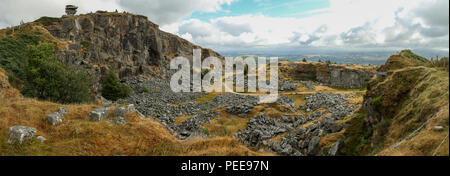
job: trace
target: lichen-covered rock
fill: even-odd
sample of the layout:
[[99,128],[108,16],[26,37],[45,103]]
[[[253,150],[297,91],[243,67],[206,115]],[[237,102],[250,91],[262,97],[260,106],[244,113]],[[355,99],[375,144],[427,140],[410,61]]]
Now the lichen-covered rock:
[[33,134],[37,131],[35,128],[23,126],[13,126],[9,128],[8,132],[9,136],[8,143],[11,144],[21,144],[25,141],[30,139],[35,135]]
[[135,108],[134,104],[129,104],[129,105],[118,107],[115,109],[114,114],[116,116],[121,116],[123,117],[129,114],[135,113],[136,112],[136,108]]
[[341,143],[340,139],[339,141],[336,142],[330,149],[328,153],[328,156],[336,156],[339,149],[339,147]]
[[314,136],[310,141],[308,145],[308,155],[312,156],[316,155],[319,151],[320,150],[319,146],[320,142],[320,137],[318,136]]
[[54,112],[56,113],[52,113],[47,116],[47,118],[51,125],[52,124],[54,126],[58,124],[62,123],[62,115],[58,112]]
[[66,108],[62,107],[60,107],[58,111],[58,113],[62,116],[66,115],[68,111],[67,110]]
[[107,118],[109,114],[109,109],[108,107],[104,108],[106,107],[101,107],[97,109],[90,112],[89,116],[91,121],[101,121]]
[[123,125],[127,123],[127,120],[122,116],[114,116],[110,121],[111,123],[119,125]]

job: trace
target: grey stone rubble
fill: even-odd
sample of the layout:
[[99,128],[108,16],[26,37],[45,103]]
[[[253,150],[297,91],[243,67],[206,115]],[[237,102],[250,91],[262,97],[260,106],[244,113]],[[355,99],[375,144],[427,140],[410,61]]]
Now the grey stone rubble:
[[[336,133],[342,130],[343,126],[338,124],[336,122],[353,113],[353,108],[340,94],[325,94],[319,93],[314,95],[308,96],[305,107],[309,108],[313,112],[308,115],[299,115],[295,117],[286,116],[276,119],[271,118],[266,115],[260,115],[250,120],[247,125],[247,128],[238,132],[235,136],[238,140],[246,145],[259,149],[262,148],[267,148],[282,155],[287,155],[300,156],[307,155],[311,156],[320,155],[336,155],[339,145],[334,146],[328,151],[320,151],[319,143],[322,136],[326,134]],[[270,140],[278,136],[282,138],[278,141]],[[303,125],[311,122],[313,123],[303,128],[302,127]],[[324,103],[326,97],[331,103]],[[324,117],[320,121],[316,120],[320,117]],[[327,110],[316,110],[319,108],[323,108]]]
[[[207,123],[212,119],[218,117],[218,114],[213,111],[219,108],[224,107],[228,113],[236,115],[244,118],[258,103],[258,98],[254,96],[248,96],[232,94],[222,94],[207,101],[201,102],[195,102],[199,98],[207,94],[202,92],[194,93],[175,93],[171,91],[169,81],[155,78],[148,79],[133,77],[135,78],[128,78],[124,81],[135,91],[127,99],[119,100],[117,103],[121,104],[126,103],[134,104],[137,110],[147,116],[154,117],[164,125],[176,136],[181,139],[185,139],[189,137],[200,136],[205,136],[202,129],[200,129],[201,125]],[[188,119],[180,124],[174,124],[176,118],[181,116],[192,116]],[[294,107],[293,100],[289,101],[283,98],[282,102],[291,107]],[[145,92],[140,91],[144,87],[152,91]]]
[[298,89],[297,85],[296,85],[292,82],[288,80],[283,79],[279,79],[279,91],[296,91]]
[[296,111],[295,104],[294,100],[288,97],[284,96],[279,96],[276,102],[277,103],[281,104],[288,107],[292,112],[295,112]]
[[[235,137],[242,143],[249,146],[259,148],[267,148],[282,155],[317,155],[322,154],[327,155],[329,151],[320,151],[319,144],[320,138],[325,134],[339,132],[343,127],[335,122],[342,119],[353,112],[353,107],[342,95],[329,93],[317,93],[306,97],[306,105],[296,108],[293,100],[285,96],[280,96],[276,103],[288,106],[292,113],[298,109],[303,110],[308,110],[309,115],[299,115],[295,117],[287,116],[277,119],[273,119],[262,114],[257,117],[250,120],[246,129],[242,130],[235,134]],[[242,117],[246,117],[249,112],[258,104],[258,97],[233,94],[221,94],[207,101],[196,101],[207,94],[203,92],[193,93],[175,93],[171,91],[169,81],[156,78],[147,79],[140,77],[131,77],[124,80],[134,91],[128,98],[117,101],[116,104],[121,104],[125,103],[134,104],[138,112],[142,112],[146,116],[150,116],[155,118],[160,122],[173,134],[180,139],[186,139],[192,137],[205,137],[207,136],[201,127],[203,124],[208,123],[219,115],[215,110],[223,107],[229,113]],[[192,116],[179,124],[175,124],[176,118],[181,116]],[[270,139],[282,135],[280,141],[270,141]],[[305,128],[300,127],[308,122],[314,122]],[[327,114],[331,114],[319,121],[317,119]],[[141,91],[145,88],[150,91]]]
[[13,126],[9,128],[8,132],[9,136],[8,143],[11,144],[21,144],[25,141],[32,139],[32,138],[37,130],[35,128],[23,126]]
[[109,114],[109,108],[107,107],[99,107],[98,109],[94,110],[89,113],[89,117],[91,121],[101,121],[107,118]]
[[315,88],[312,81],[300,81],[301,84],[306,88],[310,90],[315,90]]
[[327,93],[319,93],[308,96],[305,97],[307,103],[303,106],[299,106],[298,110],[305,110],[308,112],[313,111],[319,108],[323,108],[330,109],[333,111],[335,117],[337,117],[337,120],[340,120],[349,114],[353,112],[354,107],[353,105],[349,105],[349,103],[345,98],[345,97],[339,94]]
[[226,108],[226,112],[236,115],[240,117],[246,117],[248,113],[249,113],[252,111],[253,107],[257,105],[257,102],[255,101],[246,102],[244,101],[238,101],[238,102],[231,104]]

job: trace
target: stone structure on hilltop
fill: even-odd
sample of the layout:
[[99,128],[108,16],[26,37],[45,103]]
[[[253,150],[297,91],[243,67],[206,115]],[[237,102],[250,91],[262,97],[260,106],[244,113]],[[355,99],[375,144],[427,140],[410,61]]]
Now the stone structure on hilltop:
[[66,7],[65,11],[68,17],[69,16],[74,16],[76,14],[78,7],[73,5],[66,5]]

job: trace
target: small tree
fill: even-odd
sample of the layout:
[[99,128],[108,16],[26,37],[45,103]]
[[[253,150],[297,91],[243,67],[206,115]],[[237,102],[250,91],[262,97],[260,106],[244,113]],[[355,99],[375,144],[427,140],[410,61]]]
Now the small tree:
[[303,62],[307,62],[307,59],[305,58],[302,59]]
[[87,75],[72,68],[66,66],[59,62],[54,55],[55,47],[53,44],[43,43],[36,46],[29,46],[26,52],[28,59],[25,66],[25,77],[23,95],[31,97],[35,97],[39,99],[48,100],[61,103],[77,103],[86,102],[92,100],[90,89],[90,81]]
[[128,97],[130,92],[131,91],[129,87],[124,84],[120,83],[120,81],[113,71],[111,70],[110,70],[102,83],[102,88],[101,92],[103,97],[109,100],[111,100],[115,101],[119,99]]

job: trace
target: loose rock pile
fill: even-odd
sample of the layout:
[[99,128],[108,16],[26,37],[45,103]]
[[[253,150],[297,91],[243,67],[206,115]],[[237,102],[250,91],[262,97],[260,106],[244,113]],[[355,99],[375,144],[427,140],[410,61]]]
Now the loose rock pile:
[[333,113],[336,118],[336,120],[339,120],[343,118],[353,112],[354,106],[350,105],[348,101],[343,96],[339,94],[327,93],[318,93],[308,96],[306,96],[306,104],[303,106],[301,106],[297,109],[301,110],[305,110],[308,112],[313,111],[319,108],[321,108],[330,109]]
[[288,80],[282,79],[280,79],[279,82],[279,91],[296,91],[298,89],[297,85],[296,85],[292,82]]
[[[337,124],[337,120],[340,120],[344,117],[350,115],[353,111],[353,106],[349,105],[348,101],[339,94],[323,93],[319,93],[307,97],[307,103],[299,109],[308,109],[313,112],[308,115],[299,115],[295,117],[284,116],[277,119],[271,118],[266,115],[260,115],[250,120],[246,129],[237,133],[236,138],[243,143],[249,146],[259,148],[267,148],[282,155],[292,155],[296,156],[311,155],[336,155],[339,146],[339,142],[328,151],[321,151],[319,146],[321,137],[325,134],[335,133],[341,131],[344,126]],[[276,137],[280,137],[280,140],[272,140]],[[310,122],[313,122],[305,127],[301,127]],[[322,120],[318,120],[321,116]]]

